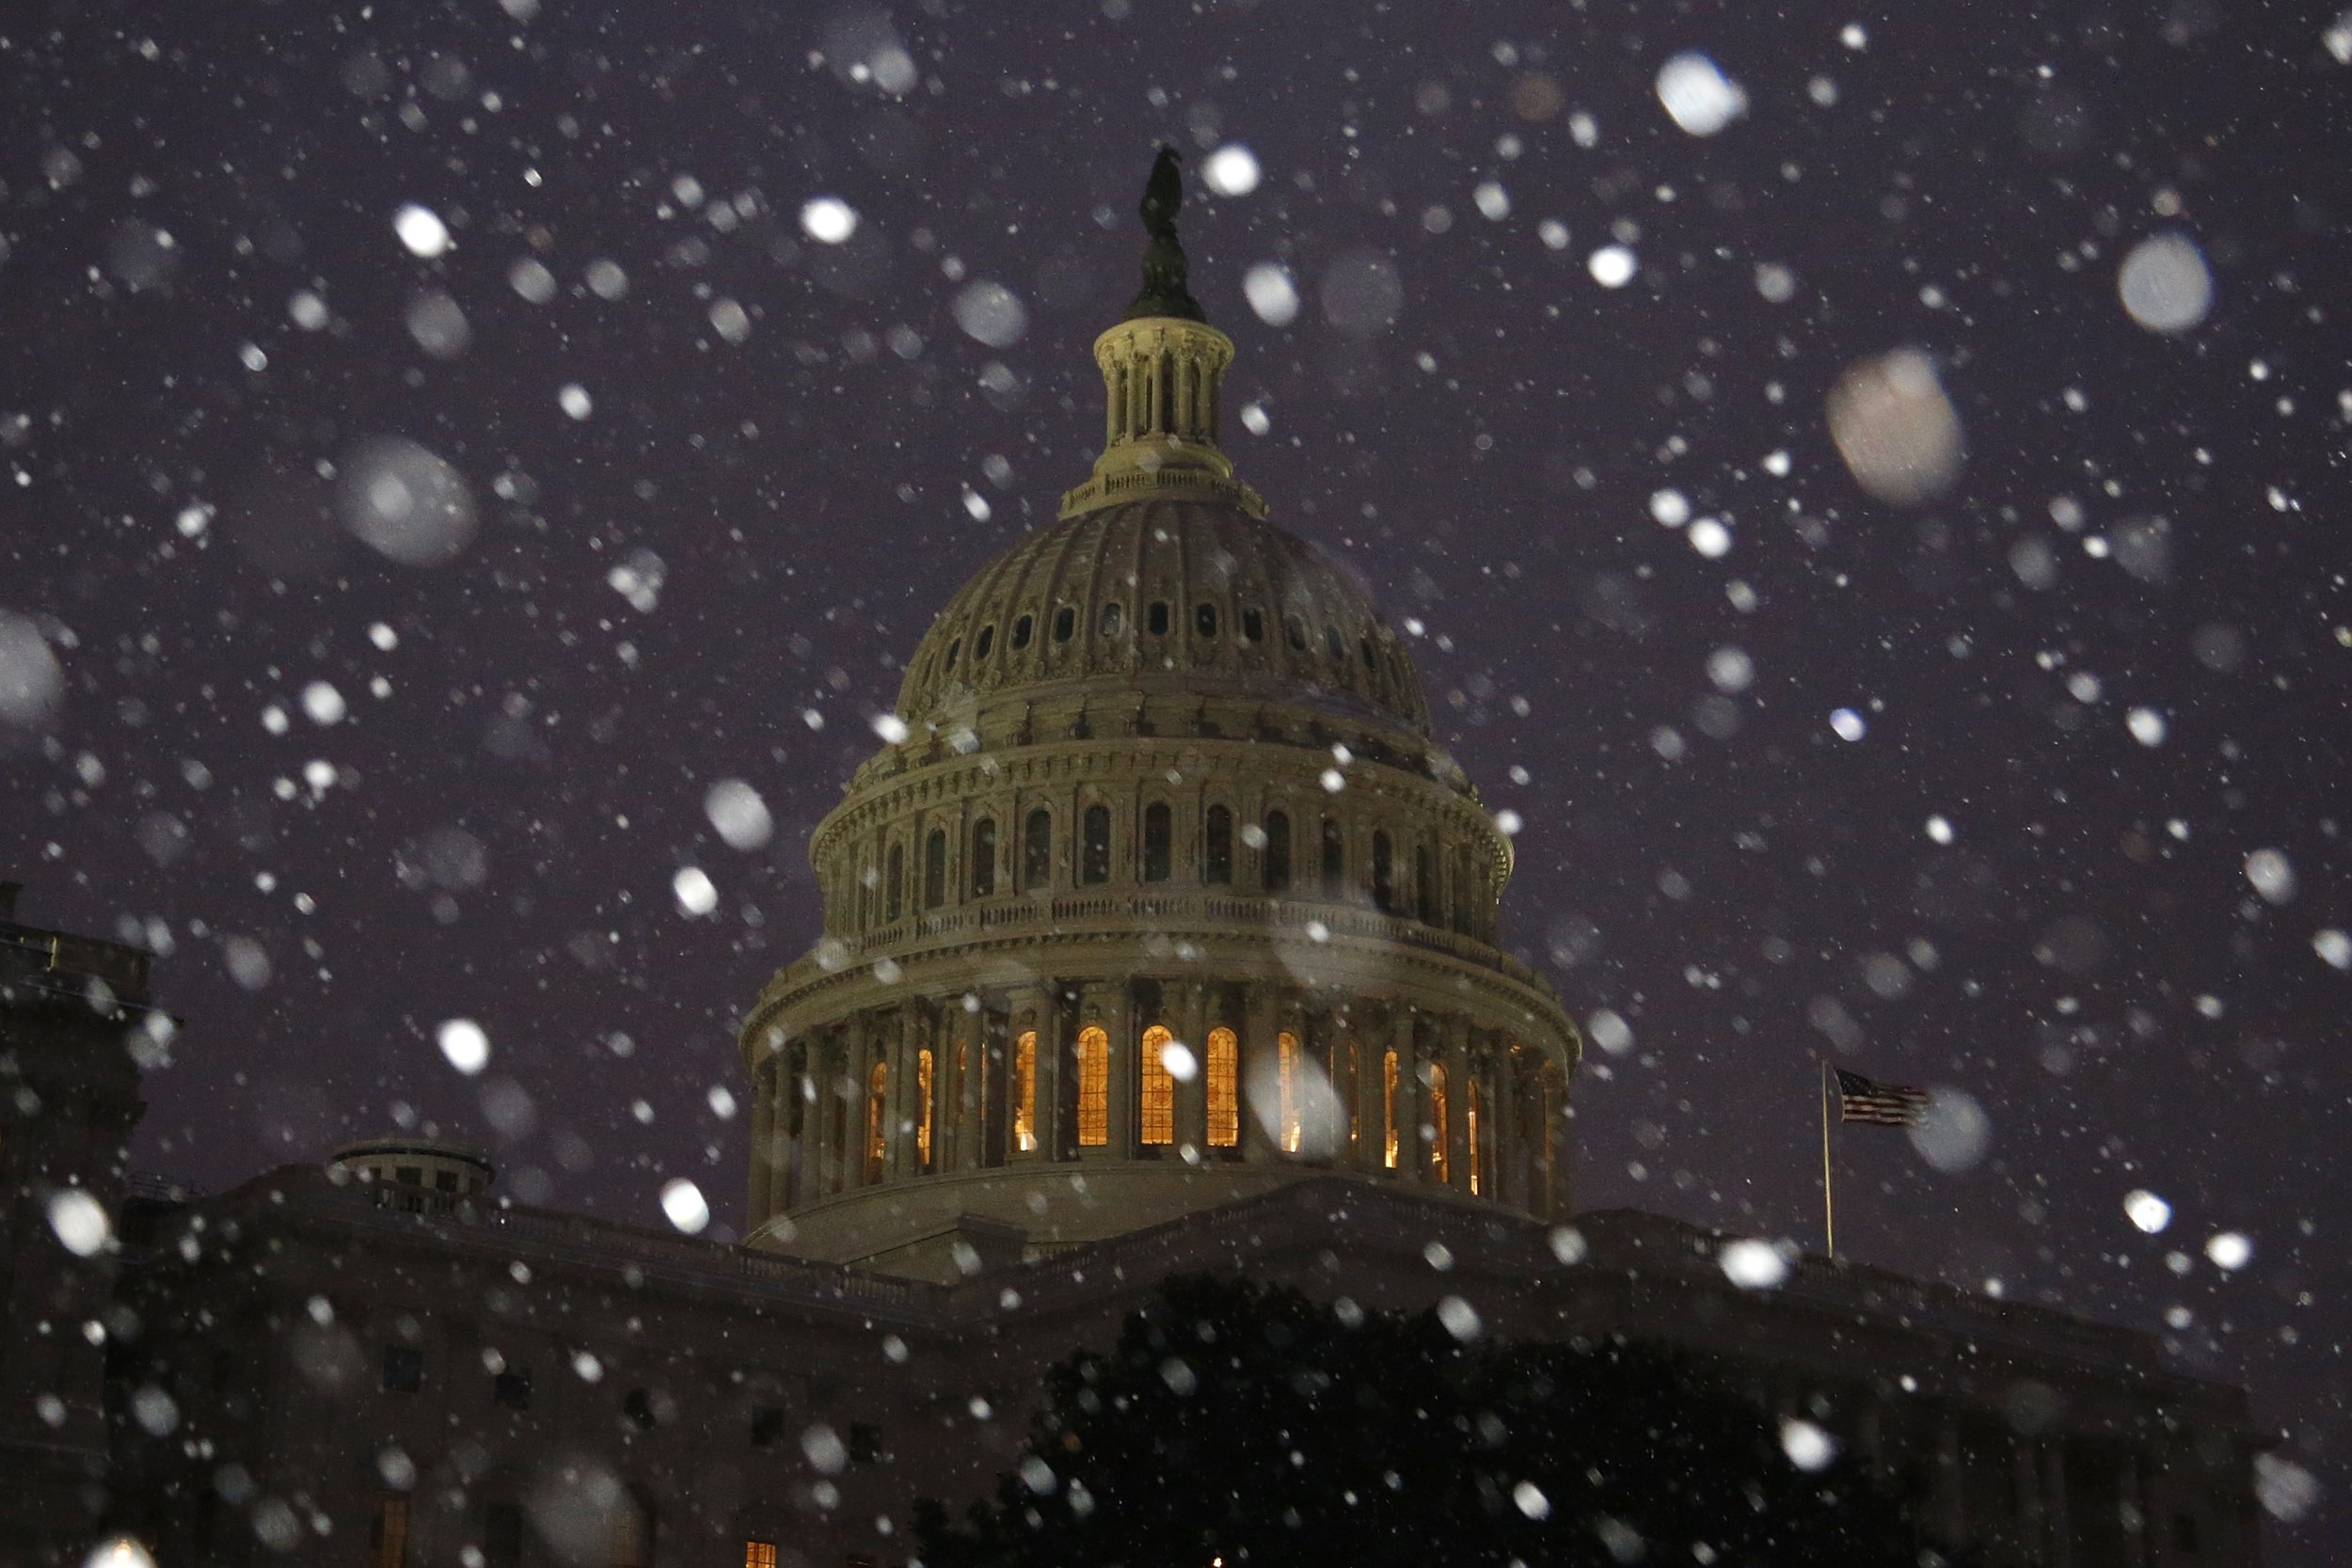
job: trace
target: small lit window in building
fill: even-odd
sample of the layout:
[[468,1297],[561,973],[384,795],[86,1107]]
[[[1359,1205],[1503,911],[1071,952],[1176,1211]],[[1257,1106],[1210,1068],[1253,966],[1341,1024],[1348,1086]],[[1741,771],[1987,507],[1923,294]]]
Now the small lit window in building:
[[610,1560],[612,1568],[652,1568],[652,1548],[655,1532],[654,1510],[650,1502],[630,1493],[624,1493],[619,1505],[612,1515]]
[[1449,1108],[1447,1076],[1442,1064],[1428,1064],[1428,1097],[1429,1121],[1426,1131],[1430,1145],[1429,1166],[1431,1176],[1436,1182],[1442,1184],[1450,1181],[1449,1137]]
[[1210,1030],[1206,1043],[1207,1138],[1211,1148],[1232,1148],[1239,1144],[1238,1040],[1232,1029],[1220,1026]]
[[876,1061],[870,1069],[866,1112],[866,1146],[865,1180],[869,1183],[879,1181],[883,1172],[886,1144],[885,1102],[888,1072],[886,1062]]
[[971,870],[972,895],[976,897],[991,896],[994,891],[996,862],[996,825],[992,818],[982,818],[974,826],[973,834]]
[[944,830],[934,829],[927,835],[925,852],[924,879],[924,901],[927,908],[937,909],[946,903],[946,845]]
[[1297,1153],[1302,1147],[1302,1052],[1297,1035],[1285,1031],[1278,1035],[1279,1142],[1283,1153]]
[[1168,605],[1164,601],[1155,601],[1149,606],[1147,620],[1147,626],[1151,635],[1161,636],[1168,632],[1169,624]]
[[1078,1141],[1081,1147],[1105,1147],[1108,1142],[1108,1106],[1109,1046],[1107,1033],[1096,1025],[1081,1030],[1078,1040]]
[[405,1498],[381,1499],[371,1528],[371,1560],[374,1568],[406,1568],[409,1528],[409,1501]]
[[1148,805],[1144,813],[1142,881],[1156,882],[1168,880],[1171,874],[1171,811],[1167,803],[1155,802]]
[[1196,607],[1196,630],[1201,638],[1214,638],[1217,633],[1218,618],[1217,610],[1214,604],[1203,602]]
[[932,1169],[934,1054],[927,1048],[917,1052],[915,1085],[917,1100],[915,1136],[917,1157],[921,1170],[928,1175]]
[[1075,610],[1065,605],[1057,610],[1054,625],[1054,638],[1057,642],[1067,642],[1074,633]]
[[1109,881],[1111,862],[1110,816],[1108,807],[1097,804],[1087,808],[1082,816],[1082,834],[1080,881],[1087,884],[1101,884]]
[[1291,880],[1291,836],[1290,820],[1286,813],[1275,811],[1267,814],[1263,827],[1265,844],[1263,852],[1263,880],[1264,889],[1269,892],[1288,891]]
[[1399,1078],[1399,1056],[1392,1049],[1385,1053],[1383,1069],[1384,1166],[1392,1170],[1398,1168],[1399,1157],[1398,1085]]
[[1016,620],[1010,637],[1009,646],[1016,651],[1025,649],[1030,642],[1034,622],[1032,616],[1025,613]]
[[775,1543],[749,1539],[745,1544],[743,1568],[778,1568],[778,1548]]
[[1052,885],[1052,820],[1050,811],[1039,807],[1028,814],[1025,829],[1023,886],[1025,892],[1043,889]]
[[1205,816],[1202,875],[1203,883],[1218,885],[1230,884],[1232,878],[1232,817],[1230,809],[1222,805],[1212,805]]
[[1164,1026],[1154,1025],[1145,1031],[1141,1038],[1138,1067],[1138,1140],[1144,1146],[1167,1146],[1174,1142],[1174,1106],[1175,1080],[1164,1059],[1165,1049],[1174,1041],[1172,1032]]
[[1466,1132],[1470,1192],[1474,1195],[1483,1195],[1485,1187],[1485,1173],[1481,1134],[1482,1085],[1474,1075],[1467,1082]]
[[1013,1067],[1012,1104],[1014,1143],[1017,1149],[1024,1152],[1034,1151],[1038,1146],[1035,1128],[1037,1032],[1025,1031],[1018,1037]]

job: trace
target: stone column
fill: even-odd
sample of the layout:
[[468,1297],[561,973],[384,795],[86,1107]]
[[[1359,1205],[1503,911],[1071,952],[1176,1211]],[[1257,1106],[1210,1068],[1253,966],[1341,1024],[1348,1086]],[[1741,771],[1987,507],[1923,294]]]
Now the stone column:
[[[1399,1002],[1390,1008],[1386,1037],[1382,1043],[1383,1059],[1373,1074],[1372,1125],[1378,1130],[1373,1157],[1375,1165],[1396,1179],[1414,1179],[1414,1161],[1418,1145],[1417,1126],[1418,1086],[1415,1066],[1415,1011],[1407,1005]],[[1398,1153],[1396,1165],[1392,1171],[1386,1165],[1387,1119],[1388,1116],[1385,1054],[1393,1051],[1397,1059],[1394,1117]]]
[[1244,1025],[1241,1031],[1239,1063],[1241,1140],[1245,1164],[1267,1164],[1280,1158],[1278,1144],[1264,1124],[1274,1119],[1274,1107],[1263,1107],[1269,1114],[1262,1120],[1251,1091],[1252,1084],[1274,1084],[1279,1070],[1279,994],[1271,984],[1254,981],[1246,988]]
[[1962,1465],[1963,1457],[1959,1431],[1954,1421],[1947,1417],[1937,1428],[1932,1507],[1937,1529],[1945,1544],[1957,1546],[1963,1539],[1965,1526]]
[[954,1079],[951,1102],[955,1108],[951,1162],[943,1158],[940,1169],[970,1170],[977,1167],[984,1136],[983,1100],[979,1089],[985,1081],[985,1033],[978,1014],[957,1002],[950,1007],[948,1055]]
[[892,1181],[914,1173],[917,1166],[913,1132],[919,1111],[915,1059],[919,1044],[918,1005],[910,997],[898,1006],[894,1023],[887,1026],[879,1046],[887,1070],[882,1121],[884,1151],[882,1179]]
[[[1053,1119],[1053,1010],[1046,986],[1030,986],[1013,990],[1009,1000],[1010,1018],[1006,1044],[1008,1101],[1006,1117],[1007,1158],[1011,1163],[1050,1158]],[[1026,1107],[1020,1104],[1019,1042],[1022,1035],[1034,1029],[1037,1035],[1032,1101]],[[1035,1132],[1036,1148],[1025,1153],[1019,1148],[1015,1128],[1025,1110]]]
[[1088,988],[1098,1014],[1097,1021],[1108,1037],[1106,1146],[1092,1151],[1093,1157],[1126,1160],[1136,1158],[1138,1119],[1137,1102],[1139,1077],[1137,1044],[1140,1031],[1136,1023],[1131,987],[1125,982],[1098,984]]
[[809,1063],[809,1077],[816,1094],[807,1110],[817,1122],[810,1138],[810,1181],[813,1196],[824,1196],[838,1189],[837,1151],[834,1135],[834,1107],[841,1094],[841,1071],[836,1062],[841,1053],[840,1030],[835,1029],[812,1041]]
[[2046,1560],[2046,1543],[2042,1540],[2043,1522],[2039,1468],[2038,1446],[2031,1438],[2018,1437],[2012,1440],[2012,1486],[2018,1521],[2017,1551],[2023,1562],[2039,1563]]
[[1447,1019],[1444,1033],[1442,1060],[1446,1068],[1448,1124],[1444,1132],[1449,1150],[1449,1185],[1459,1192],[1469,1193],[1471,1159],[1468,1134],[1468,1110],[1470,1100],[1470,1026],[1467,1020],[1457,1016]]
[[777,1055],[768,1054],[752,1075],[750,1089],[752,1118],[751,1169],[747,1199],[746,1230],[755,1227],[771,1213],[776,1172],[775,1149],[776,1082],[779,1075]]
[[1197,1069],[1190,1082],[1179,1081],[1175,1086],[1174,1129],[1177,1153],[1189,1146],[1202,1160],[1208,1157],[1207,1129],[1208,1031],[1212,1027],[1204,987],[1198,981],[1187,981],[1163,988],[1164,1006],[1169,1006],[1169,1025],[1193,1055]]

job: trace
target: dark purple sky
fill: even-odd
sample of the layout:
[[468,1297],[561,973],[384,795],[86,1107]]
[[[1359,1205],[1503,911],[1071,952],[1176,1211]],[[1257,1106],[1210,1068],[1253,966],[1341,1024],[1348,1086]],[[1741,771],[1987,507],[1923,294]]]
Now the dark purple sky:
[[[737,1078],[730,1021],[814,927],[803,837],[859,758],[933,609],[1084,474],[1101,421],[1089,342],[1134,290],[1135,198],[1155,137],[1191,152],[1194,290],[1241,347],[1227,414],[1241,468],[1292,527],[1359,570],[1413,641],[1449,746],[1522,830],[1507,930],[1580,1016],[1623,1019],[1579,1085],[1580,1196],[1818,1243],[1817,1055],[1973,1096],[1990,1141],[1937,1166],[1895,1132],[1845,1139],[1840,1236],[1852,1255],[2163,1332],[2185,1367],[2244,1381],[2328,1497],[2275,1559],[2315,1564],[2346,1494],[2345,1003],[2347,704],[2345,91],[2320,9],[2245,23],[2221,5],[1925,8],[1168,5],[855,8],[467,4],[437,7],[56,6],[1,24],[0,656],[22,679],[29,617],[64,675],[48,718],[0,727],[0,858],[37,922],[170,944],[157,990],[188,1028],[151,1093],[138,1163],[215,1186],[416,1114],[494,1146],[519,1191],[652,1223],[661,1180],[688,1174],[734,1217],[744,1126],[711,1104]],[[1967,436],[1959,483],[1908,510],[1858,489],[1826,435],[1824,397],[1851,363],[1909,345],[1932,356]],[[441,565],[401,565],[337,524],[388,437],[445,462],[479,511],[471,542]],[[2117,269],[2141,240],[2188,235],[2215,283],[2202,324],[2163,336],[2125,313]],[[1710,138],[1678,130],[1654,90],[1662,61],[1704,49],[1746,90],[1748,114]],[[722,844],[703,800],[729,777],[764,796],[778,831],[757,853]],[[992,348],[959,325],[957,298],[982,280],[1019,299],[1026,329]],[[494,1058],[479,1081],[451,1070],[433,1032],[456,1016],[482,1021]],[[1252,312],[1242,276],[1283,263],[1303,301],[1285,328]],[[1227,142],[1253,150],[1263,183],[1216,200],[1198,171]],[[1663,488],[1729,529],[1720,556],[1651,515]],[[827,195],[861,214],[850,244],[814,244],[798,214]],[[437,214],[454,246],[420,259],[394,233],[404,203]],[[720,890],[714,917],[682,916],[671,879],[693,864]],[[1640,260],[1628,287],[1602,288],[1586,258],[1621,242]],[[2141,1187],[2174,1206],[2169,1230],[2143,1236],[2122,1206]],[[2204,1254],[2216,1232],[2251,1238],[2251,1263],[2226,1276]],[[558,292],[533,304],[509,277],[531,256]],[[302,699],[320,681],[349,711],[321,726]],[[661,563],[641,609],[611,581]]]

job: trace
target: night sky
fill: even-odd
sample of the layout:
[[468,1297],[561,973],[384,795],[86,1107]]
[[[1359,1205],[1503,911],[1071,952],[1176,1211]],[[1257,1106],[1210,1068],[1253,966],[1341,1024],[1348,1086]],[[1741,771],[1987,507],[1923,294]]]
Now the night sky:
[[[1857,1127],[1840,1139],[1839,1241],[1851,1257],[2151,1329],[2187,1369],[2249,1384],[2280,1445],[2265,1481],[2278,1563],[2319,1563],[2352,1490],[2346,1427],[2352,860],[2344,843],[2352,629],[2345,477],[2351,21],[2197,0],[2107,8],[1199,4],[823,7],[469,0],[435,6],[21,6],[0,29],[0,872],[27,881],[24,918],[156,947],[158,996],[186,1025],[149,1088],[136,1164],[214,1189],[412,1117],[493,1148],[517,1196],[659,1225],[661,1182],[688,1176],[734,1221],[744,1171],[733,1018],[816,930],[804,837],[864,755],[931,611],[1084,476],[1102,425],[1089,342],[1135,290],[1139,184],[1158,138],[1187,150],[1193,290],[1237,344],[1228,444],[1278,520],[1346,562],[1411,641],[1446,744],[1520,829],[1505,934],[1587,1024],[1577,1196],[1820,1245],[1818,1058],[1946,1093],[1926,1136]],[[1965,432],[1958,478],[1909,505],[1856,483],[1824,414],[1848,368],[1907,348]],[[1661,66],[1701,50],[1745,93],[1744,116],[1694,135],[1661,105]],[[2157,282],[2210,272],[2211,308],[2158,332],[2124,308],[2118,269],[2154,237]],[[705,809],[721,780],[749,784],[775,822],[765,847],[731,848]],[[471,511],[470,535],[381,516],[387,474]],[[468,1079],[435,1043],[445,1019],[479,1020],[492,1059]],[[682,867],[707,874],[718,907],[691,917],[673,890]],[[2171,1206],[2161,1234],[2126,1214],[2137,1189]],[[1609,288],[1591,259],[1614,245],[1637,268]]]

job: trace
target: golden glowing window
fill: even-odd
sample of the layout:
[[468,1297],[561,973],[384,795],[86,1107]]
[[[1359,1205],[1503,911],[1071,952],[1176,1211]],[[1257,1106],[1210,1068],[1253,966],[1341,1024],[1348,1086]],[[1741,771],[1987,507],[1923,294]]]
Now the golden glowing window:
[[1473,1075],[1467,1084],[1467,1136],[1470,1191],[1474,1195],[1483,1194],[1485,1182],[1484,1163],[1480,1133],[1482,1101],[1482,1091],[1480,1082]]
[[1450,1181],[1449,1139],[1449,1105],[1447,1077],[1442,1065],[1433,1063],[1428,1066],[1428,1101],[1430,1124],[1430,1173],[1434,1180],[1441,1184]]
[[1028,1030],[1020,1036],[1016,1047],[1012,1090],[1014,1140],[1017,1149],[1024,1152],[1034,1151],[1038,1146],[1035,1119],[1037,1049],[1037,1033]]
[[373,1524],[373,1562],[375,1568],[405,1568],[409,1529],[409,1501],[402,1498],[381,1500],[377,1515]]
[[870,1070],[866,1122],[866,1181],[878,1181],[882,1174],[885,1155],[887,1068],[885,1063],[876,1062]]
[[1107,1034],[1100,1027],[1090,1025],[1080,1032],[1078,1042],[1078,1141],[1081,1147],[1103,1147],[1108,1144],[1108,1103],[1109,1045]]
[[1239,1144],[1238,1044],[1234,1031],[1221,1026],[1210,1031],[1206,1044],[1207,1138],[1212,1148],[1233,1148]]
[[916,1151],[920,1166],[928,1172],[931,1165],[933,1136],[933,1099],[934,1055],[930,1049],[921,1049],[917,1055],[915,1087],[918,1104],[916,1114]]
[[1279,1058],[1279,1118],[1280,1148],[1287,1153],[1298,1153],[1302,1143],[1301,1102],[1301,1049],[1298,1037],[1286,1030],[1278,1036]]
[[778,1568],[778,1549],[774,1543],[754,1540],[745,1542],[743,1568]]
[[1174,1041],[1171,1030],[1156,1024],[1144,1032],[1140,1044],[1138,1108],[1139,1141],[1145,1146],[1165,1146],[1174,1143],[1174,1112],[1175,1080],[1164,1059],[1164,1052]]
[[1399,1060],[1397,1052],[1391,1051],[1385,1053],[1383,1069],[1384,1162],[1386,1168],[1396,1169],[1399,1162],[1398,1098]]

